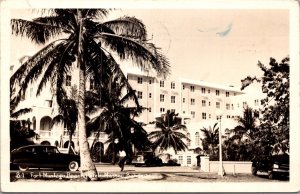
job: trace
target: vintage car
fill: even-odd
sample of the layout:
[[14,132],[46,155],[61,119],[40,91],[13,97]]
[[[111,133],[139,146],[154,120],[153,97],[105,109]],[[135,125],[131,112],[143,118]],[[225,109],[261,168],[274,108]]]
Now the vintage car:
[[15,149],[11,151],[11,167],[18,167],[20,171],[25,171],[31,168],[42,168],[63,169],[67,169],[71,171],[78,171],[80,164],[80,157],[77,155],[60,153],[57,147],[53,146],[45,145],[28,145],[30,146],[25,146]]
[[162,160],[158,157],[156,157],[154,153],[151,151],[145,151],[143,152],[138,152],[134,158],[133,159],[131,163],[132,164],[136,166],[162,166]]
[[285,177],[289,176],[289,155],[287,154],[283,154],[279,155],[276,155],[264,157],[259,158],[261,159],[256,159],[252,160],[252,174],[256,176],[258,171],[263,172],[267,172],[268,174],[268,178],[271,179],[276,178],[274,177],[285,176]]

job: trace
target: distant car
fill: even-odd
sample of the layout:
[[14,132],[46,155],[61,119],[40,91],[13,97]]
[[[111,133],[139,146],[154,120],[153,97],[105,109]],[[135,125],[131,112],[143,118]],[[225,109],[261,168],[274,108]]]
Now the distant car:
[[24,171],[28,170],[30,168],[44,168],[63,169],[67,169],[71,171],[78,171],[80,164],[80,157],[77,155],[60,153],[57,147],[53,146],[45,145],[28,145],[30,146],[25,146],[15,149],[11,151],[11,166],[15,166],[19,168],[19,170]]
[[134,158],[133,159],[131,163],[136,166],[162,166],[162,160],[158,157],[156,157],[154,153],[152,151],[149,151],[145,152],[138,152]]
[[263,158],[264,159],[256,159],[252,160],[252,174],[256,176],[258,171],[263,172],[267,172],[268,174],[268,178],[271,179],[272,179],[279,176],[289,176],[289,155],[287,154],[283,154],[279,155],[275,155]]

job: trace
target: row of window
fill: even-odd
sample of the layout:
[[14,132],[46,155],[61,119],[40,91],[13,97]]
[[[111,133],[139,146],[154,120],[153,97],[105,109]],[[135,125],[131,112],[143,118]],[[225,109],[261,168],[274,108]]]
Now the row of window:
[[[165,100],[165,95],[161,94],[160,95],[160,102],[164,102]],[[137,97],[140,99],[142,99],[142,94],[144,94],[140,91],[137,92]],[[171,103],[176,103],[176,96],[171,96]],[[207,102],[206,100],[202,100],[202,107],[206,107]],[[195,105],[195,99],[193,98],[191,98],[191,102],[190,103],[191,105]],[[220,108],[220,102],[216,102],[216,108]],[[230,110],[230,104],[226,104],[226,109],[229,110]],[[231,109],[234,110],[234,106],[235,105],[231,104]],[[149,98],[152,98],[152,93],[149,93]],[[211,106],[211,102],[209,100],[208,105],[209,106]],[[183,98],[183,103],[185,103],[185,98]]]
[[[179,156],[178,161],[179,164],[183,164],[183,156]],[[191,164],[191,156],[187,156],[187,160],[186,158],[187,164]]]
[[[143,79],[142,77],[138,77],[138,81],[137,79],[138,84],[142,84],[143,83]],[[164,80],[160,80],[160,87],[164,87],[165,85],[165,84]],[[190,86],[190,91],[193,92],[195,91],[195,86]],[[201,88],[201,93],[204,94],[206,93],[206,88]],[[175,83],[173,82],[171,82],[171,89],[175,89]],[[218,96],[220,95],[220,91],[218,90],[216,90],[216,95]],[[231,93],[227,92],[225,93],[226,97],[228,97],[231,95],[229,94]],[[153,83],[152,82],[151,78],[150,80],[149,78],[149,84]],[[208,88],[207,93],[210,93],[210,89],[209,90]],[[183,85],[183,90],[185,89],[185,85]],[[236,95],[235,92],[234,95]]]

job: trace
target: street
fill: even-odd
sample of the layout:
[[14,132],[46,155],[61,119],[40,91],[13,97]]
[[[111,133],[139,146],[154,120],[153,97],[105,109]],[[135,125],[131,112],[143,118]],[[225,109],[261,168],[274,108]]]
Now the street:
[[[125,165],[124,171],[121,172],[118,165],[102,164],[96,164],[96,168],[98,173],[99,180],[107,182],[120,181],[126,181],[143,182],[147,181],[156,182],[277,182],[288,181],[288,179],[281,179],[269,180],[266,174],[258,173],[258,176],[254,176],[250,174],[242,173],[244,174],[228,174],[222,178],[215,173],[203,172],[199,168],[193,167],[170,166],[154,167],[137,167],[130,165]],[[56,171],[45,169],[40,170],[36,169],[32,169],[26,172],[16,171],[11,171],[11,181],[25,182],[44,181],[60,181],[58,182],[67,181],[84,181],[80,176],[80,172],[60,171]]]

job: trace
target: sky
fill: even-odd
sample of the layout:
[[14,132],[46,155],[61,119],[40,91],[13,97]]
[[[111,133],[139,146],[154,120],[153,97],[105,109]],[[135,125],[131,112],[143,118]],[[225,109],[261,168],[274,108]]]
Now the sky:
[[[143,21],[146,26],[148,34],[150,40],[157,45],[169,60],[171,68],[172,76],[206,81],[216,83],[240,87],[241,83],[240,80],[249,75],[260,75],[261,72],[257,66],[258,60],[267,65],[271,56],[278,60],[278,61],[289,55],[289,13],[287,10],[255,9],[248,10],[242,9],[148,9],[123,9],[114,11],[108,19],[111,19],[126,15],[135,17]],[[17,59],[27,54],[33,54],[36,50],[40,48],[24,38],[16,37],[11,37],[11,57],[12,63],[16,63]],[[11,12],[11,17],[29,19],[33,17],[32,12],[27,10],[15,10]]]

